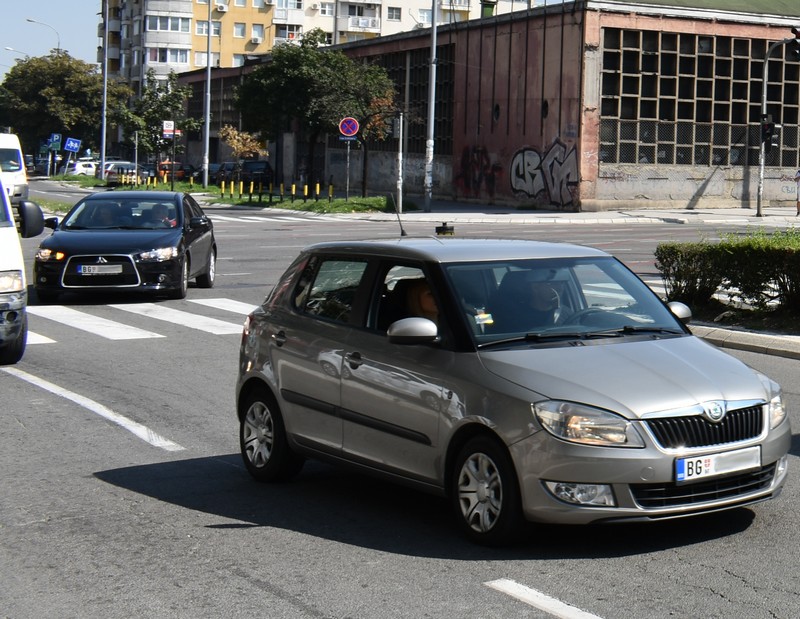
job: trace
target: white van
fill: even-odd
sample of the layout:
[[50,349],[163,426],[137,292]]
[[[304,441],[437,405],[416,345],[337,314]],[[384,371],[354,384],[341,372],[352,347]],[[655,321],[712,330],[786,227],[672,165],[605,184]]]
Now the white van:
[[0,133],[0,179],[4,185],[6,194],[14,205],[28,199],[28,183],[25,162],[18,137],[14,134],[6,133]]
[[22,358],[27,340],[27,291],[25,270],[19,237],[33,237],[41,233],[44,227],[44,218],[41,210],[35,203],[22,200],[16,207],[19,217],[19,234],[9,198],[0,177],[0,365],[14,364]]

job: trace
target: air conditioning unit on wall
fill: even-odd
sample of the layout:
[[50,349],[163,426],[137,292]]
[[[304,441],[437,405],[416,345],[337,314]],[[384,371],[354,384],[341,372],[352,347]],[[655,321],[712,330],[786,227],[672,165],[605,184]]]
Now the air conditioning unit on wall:
[[319,8],[319,4],[315,3],[313,4],[311,4],[310,7],[311,10],[318,10]]
[[266,5],[273,5],[275,4],[275,0],[266,0]]
[[262,43],[264,39],[260,36],[253,36],[250,40],[252,44],[258,45]]
[[219,4],[215,6],[217,12],[227,12],[228,10],[228,6],[224,4]]

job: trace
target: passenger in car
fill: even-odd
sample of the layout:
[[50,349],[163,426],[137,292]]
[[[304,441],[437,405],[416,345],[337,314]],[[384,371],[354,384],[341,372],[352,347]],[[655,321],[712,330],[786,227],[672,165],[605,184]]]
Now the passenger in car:
[[412,282],[408,289],[406,305],[408,310],[412,316],[427,318],[435,323],[438,321],[438,309],[430,286],[426,280],[419,279]]

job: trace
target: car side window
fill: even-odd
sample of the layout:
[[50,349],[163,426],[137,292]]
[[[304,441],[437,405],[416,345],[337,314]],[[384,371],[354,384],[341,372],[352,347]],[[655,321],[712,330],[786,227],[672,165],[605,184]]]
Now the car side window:
[[394,265],[387,270],[383,280],[383,287],[378,307],[376,324],[379,331],[386,331],[391,323],[403,318],[412,317],[424,317],[437,322],[438,318],[438,307],[430,284],[421,268],[405,265]]
[[[307,314],[340,322],[349,322],[355,298],[367,267],[367,261],[332,259],[323,259],[319,261],[311,261],[301,277],[294,296],[296,309]],[[319,265],[312,277],[310,269],[313,268],[315,262]]]

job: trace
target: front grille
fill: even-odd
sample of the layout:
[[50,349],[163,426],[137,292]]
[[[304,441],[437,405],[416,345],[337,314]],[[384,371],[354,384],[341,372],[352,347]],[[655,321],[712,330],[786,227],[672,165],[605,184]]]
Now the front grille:
[[751,472],[704,481],[680,485],[674,483],[662,484],[632,484],[630,487],[635,501],[641,508],[670,508],[695,505],[703,503],[739,497],[763,490],[769,487],[775,475],[776,462],[757,471]]
[[[126,255],[85,255],[71,257],[65,265],[62,282],[64,287],[74,288],[101,287],[123,287],[138,286],[140,282],[139,274],[130,256]],[[82,275],[79,271],[81,265],[96,265],[100,266],[121,265],[122,269],[121,273],[109,274]]]
[[650,419],[644,420],[660,446],[666,449],[695,448],[720,445],[753,439],[759,436],[763,429],[763,406],[758,405],[751,407],[729,411],[721,422],[714,423],[699,415]]

